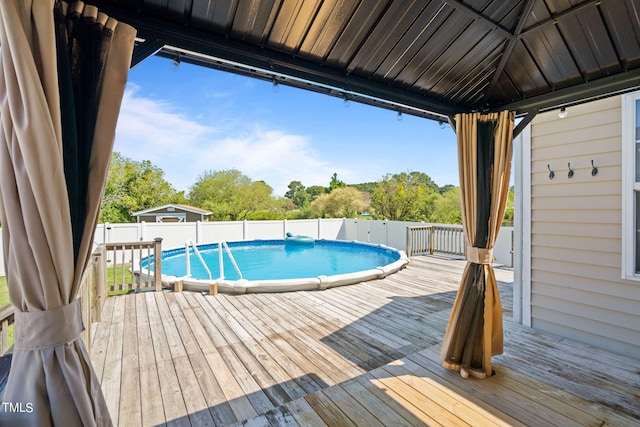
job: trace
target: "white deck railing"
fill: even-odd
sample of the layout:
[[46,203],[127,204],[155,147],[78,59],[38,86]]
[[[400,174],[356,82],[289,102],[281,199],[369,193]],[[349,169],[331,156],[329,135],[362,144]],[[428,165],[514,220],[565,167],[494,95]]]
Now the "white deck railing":
[[[85,329],[80,335],[86,347],[90,350],[92,338],[91,335],[91,324],[100,321],[102,309],[106,295],[104,284],[105,283],[102,270],[102,255],[100,252],[94,253],[82,278],[79,290],[76,297],[81,300],[82,312],[82,318]],[[10,302],[0,308],[0,356],[4,355],[12,348],[13,342],[10,331],[14,322],[15,308]]]
[[10,303],[0,307],[0,356],[4,355],[9,349],[12,344],[12,340],[9,339],[9,328],[14,322],[14,316],[15,310],[14,306]]
[[453,255],[465,256],[466,250],[466,242],[463,230],[461,226],[451,226],[428,225],[424,226],[413,226],[407,227],[407,235],[406,251],[408,256],[439,253]]
[[[162,238],[156,238],[150,241],[137,241],[121,243],[108,243],[98,246],[95,252],[102,255],[98,269],[102,270],[106,285],[106,291],[111,292],[137,290],[155,287],[155,291],[161,291],[162,287],[161,277],[162,273]],[[148,259],[153,256],[154,263],[153,275],[143,273],[137,264],[144,258]]]

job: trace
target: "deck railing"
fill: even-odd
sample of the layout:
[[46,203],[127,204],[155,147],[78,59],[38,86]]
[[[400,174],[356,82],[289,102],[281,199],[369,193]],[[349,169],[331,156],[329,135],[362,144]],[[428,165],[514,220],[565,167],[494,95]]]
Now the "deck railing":
[[[106,295],[105,286],[105,282],[102,265],[103,254],[99,247],[92,255],[90,262],[85,271],[76,297],[81,300],[82,314],[82,319],[86,329],[80,334],[88,350],[90,350],[92,338],[91,335],[91,324],[101,321],[101,313]],[[14,340],[10,338],[10,328],[14,322],[15,307],[10,303],[0,307],[0,356],[5,355],[11,348]]]
[[407,238],[406,251],[408,256],[426,254],[442,253],[444,254],[465,256],[466,252],[466,241],[462,227],[443,226],[435,225],[426,225],[424,226],[415,226],[407,227]]
[[[162,269],[161,262],[162,256],[161,237],[152,241],[148,241],[104,244],[100,246],[99,250],[103,251],[101,263],[101,268],[103,272],[107,292],[139,290],[145,288],[153,288],[157,291],[162,291]],[[144,273],[136,264],[141,260],[145,259],[149,260],[153,256],[153,275]]]
[[0,307],[0,356],[6,354],[12,344],[9,338],[9,328],[14,322],[14,315],[15,309],[13,305],[10,303]]

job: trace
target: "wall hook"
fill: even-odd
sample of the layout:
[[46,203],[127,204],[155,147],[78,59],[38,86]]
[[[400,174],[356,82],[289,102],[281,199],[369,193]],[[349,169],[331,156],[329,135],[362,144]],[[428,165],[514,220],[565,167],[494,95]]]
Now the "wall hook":
[[591,160],[592,169],[591,173],[593,177],[594,176],[598,174],[598,168],[594,166],[594,162],[595,161]]
[[568,163],[568,169],[569,167],[568,176],[569,179],[573,177],[574,176],[574,172],[571,168],[570,163]]
[[550,180],[554,178],[555,174],[551,169],[549,164],[548,163],[549,177]]

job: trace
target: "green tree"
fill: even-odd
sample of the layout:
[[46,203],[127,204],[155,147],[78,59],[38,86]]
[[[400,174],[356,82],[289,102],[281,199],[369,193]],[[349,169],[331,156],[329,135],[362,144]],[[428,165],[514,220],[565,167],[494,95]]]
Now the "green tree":
[[385,218],[391,220],[400,220],[404,221],[419,220],[421,207],[424,205],[425,198],[433,191],[430,186],[426,183],[421,175],[413,173],[404,173],[387,175],[379,182],[373,192],[372,197],[371,206],[375,211],[377,217]]
[[454,188],[455,186],[451,184],[447,184],[437,189],[437,190],[439,194],[443,194],[448,191]]
[[312,202],[311,207],[321,213],[324,217],[345,218],[351,218],[356,216],[358,212],[362,212],[368,209],[369,204],[367,201],[368,198],[366,194],[352,187],[335,188],[330,194],[320,195],[317,199]]
[[364,182],[366,183],[361,183],[350,185],[349,186],[353,187],[359,190],[367,193],[372,194],[378,183],[379,182]]
[[300,181],[291,181],[288,186],[289,190],[285,193],[284,197],[292,201],[295,206],[302,208],[306,206],[309,202],[311,197],[304,186]]
[[211,217],[218,220],[242,220],[247,218],[249,214],[261,210],[269,210],[273,205],[272,188],[263,181],[253,181],[236,169],[204,172],[190,189],[189,198],[192,204],[212,211]]
[[432,219],[434,215],[436,208],[436,204],[438,200],[442,198],[442,197],[438,191],[433,191],[427,195],[424,199],[422,204],[419,209],[419,219],[422,221],[434,222]]
[[326,189],[322,186],[317,185],[315,186],[311,186],[306,188],[306,192],[310,195],[309,196],[311,202],[313,201],[319,196],[326,193]]
[[514,213],[515,209],[514,204],[515,195],[513,186],[511,186],[509,190],[508,196],[506,204],[505,214],[503,218],[503,225],[508,226],[513,226],[514,222]]
[[181,203],[185,197],[182,193],[178,193],[164,177],[164,171],[147,160],[138,162],[123,156],[119,152],[114,152],[111,158],[105,191],[101,207],[100,222],[134,222],[133,212],[169,203]]
[[435,199],[434,206],[434,211],[429,220],[436,223],[453,224],[461,224],[460,187],[454,187],[444,193],[439,197]]
[[342,180],[338,179],[337,174],[338,173],[334,173],[332,176],[329,186],[326,193],[330,193],[334,190],[338,188],[344,188],[346,185]]
[[409,173],[409,178],[410,182],[415,183],[421,184],[425,186],[433,191],[438,191],[439,188],[437,184],[433,181],[431,177],[425,173],[416,171],[414,171]]
[[310,219],[322,217],[322,213],[313,208],[313,202],[311,204],[299,210],[291,211],[287,217],[289,219]]

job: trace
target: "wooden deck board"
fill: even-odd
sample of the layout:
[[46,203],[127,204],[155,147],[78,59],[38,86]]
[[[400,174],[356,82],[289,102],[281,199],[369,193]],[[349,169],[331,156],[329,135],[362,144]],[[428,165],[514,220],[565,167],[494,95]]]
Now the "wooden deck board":
[[609,425],[640,426],[640,360],[616,354],[510,323],[512,271],[496,269],[505,318],[505,353],[492,359],[497,375],[486,380],[464,379],[440,366],[438,351],[465,263],[460,260],[426,256],[413,258],[408,268],[382,279],[323,291],[213,296],[197,293],[146,292],[107,298],[101,323],[96,324],[91,356],[115,425],[178,425],[330,426],[339,425],[473,425]]
[[119,407],[121,396],[122,352],[123,344],[124,324],[122,321],[124,318],[124,298],[116,298],[113,304],[113,317],[110,323],[108,342],[108,346],[106,352],[106,356],[102,378],[102,387],[105,399],[113,421],[114,425],[118,425]]
[[102,321],[95,324],[95,333],[92,335],[93,339],[91,349],[91,360],[98,379],[102,380],[109,341],[109,336],[113,313],[115,298],[108,298],[105,302],[101,315],[102,317]]
[[[306,378],[306,370],[299,366],[283,351],[272,340],[271,328],[264,324],[252,309],[242,304],[240,300],[232,296],[227,299],[230,312],[243,326],[251,335],[253,340],[246,341],[245,345],[252,347],[252,352],[264,367],[277,381],[289,397],[288,401],[304,397],[308,392],[304,388],[309,382],[299,382],[294,379],[299,376]],[[320,386],[314,382],[313,391],[320,390]],[[308,340],[308,344],[314,344],[313,340]],[[245,297],[244,302],[249,302]],[[257,326],[262,326],[262,330]]]
[[[215,377],[231,409],[237,420],[242,420],[254,417],[258,414],[251,404],[237,380],[215,345],[215,342],[223,338],[218,338],[219,332],[207,314],[197,298],[199,294],[184,294],[192,306],[193,311],[197,318],[197,322],[192,327],[202,328],[208,338],[202,338],[199,342],[211,371],[215,373]],[[211,389],[209,393],[214,392]]]
[[123,419],[130,420],[138,425],[142,425],[142,415],[140,387],[140,371],[137,329],[136,300],[132,298],[125,298],[124,329],[123,333],[122,372],[119,409],[120,411],[118,418]]

